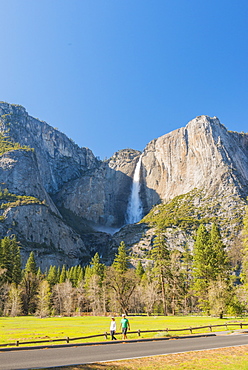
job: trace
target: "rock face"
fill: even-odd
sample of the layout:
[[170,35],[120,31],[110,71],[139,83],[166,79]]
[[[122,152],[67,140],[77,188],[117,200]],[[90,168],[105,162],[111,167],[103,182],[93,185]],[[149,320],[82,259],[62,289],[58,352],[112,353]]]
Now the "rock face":
[[58,215],[59,213],[56,207],[52,201],[45,188],[40,174],[36,157],[33,151],[19,150],[14,150],[3,154],[0,158],[0,176],[2,188],[6,187],[10,193],[23,195],[27,196],[31,195],[46,203],[54,213]]
[[44,122],[29,116],[25,109],[20,106],[12,105],[5,103],[0,103],[0,116],[1,120],[0,133],[6,132],[14,142],[20,143],[21,146],[25,145],[34,148],[41,180],[46,191],[52,194],[58,191],[64,183],[71,180],[79,177],[84,171],[95,167],[98,162],[91,151],[86,148],[80,148],[65,135]]
[[[106,263],[110,263],[120,241],[124,240],[138,254],[152,244],[153,230],[149,222],[125,226],[128,201],[130,194],[136,165],[141,155],[140,194],[144,215],[152,211],[161,212],[160,206],[153,208],[157,204],[166,204],[178,196],[191,193],[198,189],[198,195],[190,198],[195,206],[194,217],[198,218],[228,215],[230,219],[237,218],[236,227],[240,222],[248,189],[248,135],[228,131],[215,117],[201,116],[194,119],[186,126],[150,142],[142,153],[131,149],[121,150],[105,161],[99,161],[89,149],[79,147],[64,135],[44,122],[29,116],[23,107],[0,102],[0,133],[13,142],[20,144],[13,150],[6,150],[0,157],[0,178],[2,193],[0,200],[0,237],[16,234],[22,245],[22,253],[25,260],[32,249],[36,252],[38,264],[44,269],[51,264],[62,265],[86,264],[97,251]],[[194,239],[183,230],[174,230],[170,224],[171,231],[167,236],[168,242],[173,246],[176,240],[182,244]],[[227,228],[226,233],[237,234],[241,228]],[[202,206],[209,204],[212,199],[212,208]],[[12,196],[16,196],[16,201],[9,201]],[[33,149],[28,151],[25,145]],[[122,227],[119,232],[114,232]]]
[[113,155],[111,158],[95,168],[86,172],[80,178],[65,184],[57,194],[55,198],[57,204],[61,207],[68,209],[77,215],[92,222],[92,225],[104,225],[107,227],[113,227],[120,228],[125,222],[125,217],[130,190],[132,182],[132,177],[140,152],[133,150],[122,150]]
[[229,193],[234,194],[246,195],[248,182],[248,135],[230,132],[221,124],[217,118],[212,118],[205,116],[200,116],[189,122],[185,128],[181,128],[150,142],[145,149],[142,157],[143,177],[145,196],[149,211],[154,204],[154,195],[151,195],[151,191],[164,201],[168,201],[178,195],[187,193],[195,188],[200,189],[206,189],[209,195],[217,194],[221,196],[227,196]]
[[4,214],[5,219],[4,226],[0,225],[0,229],[1,235],[7,235],[16,234],[23,245],[22,250],[22,255],[26,261],[31,251],[35,251],[38,264],[44,270],[50,265],[57,265],[62,266],[63,264],[68,265],[88,262],[90,256],[80,236],[74,230],[64,223],[62,218],[52,214],[49,208],[44,205],[29,205],[15,207],[9,207]]

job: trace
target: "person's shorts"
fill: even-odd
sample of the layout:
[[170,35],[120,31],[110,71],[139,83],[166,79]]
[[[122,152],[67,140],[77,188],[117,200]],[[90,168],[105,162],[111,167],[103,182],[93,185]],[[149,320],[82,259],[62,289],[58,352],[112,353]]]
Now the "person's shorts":
[[124,334],[124,336],[127,332],[127,328],[123,327],[125,328],[122,328],[122,334]]

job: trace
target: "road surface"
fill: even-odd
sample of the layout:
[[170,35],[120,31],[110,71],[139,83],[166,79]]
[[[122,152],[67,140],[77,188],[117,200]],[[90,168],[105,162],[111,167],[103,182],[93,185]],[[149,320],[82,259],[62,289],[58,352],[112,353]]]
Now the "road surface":
[[0,351],[0,370],[15,370],[40,369],[49,367],[84,364],[96,362],[135,358],[184,352],[235,346],[244,345],[248,345],[248,334],[243,333],[232,335],[222,335],[203,337],[196,337],[172,340],[165,340],[138,342],[125,342],[100,345],[80,346],[76,345],[72,347],[52,348],[6,351]]

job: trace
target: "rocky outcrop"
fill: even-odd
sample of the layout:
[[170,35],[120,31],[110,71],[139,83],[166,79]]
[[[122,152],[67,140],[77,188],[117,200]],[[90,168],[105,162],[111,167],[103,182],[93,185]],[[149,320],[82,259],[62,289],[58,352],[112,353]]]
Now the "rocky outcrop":
[[90,258],[90,254],[85,245],[80,235],[76,233],[73,229],[64,223],[63,219],[52,213],[46,205],[34,205],[30,204],[14,207],[9,207],[4,213],[4,222],[0,222],[0,231],[1,235],[8,236],[15,234],[21,243],[22,247],[21,251],[24,261],[26,261],[31,251],[35,252],[36,258],[39,265],[43,271],[51,265],[61,266],[64,264],[69,266],[79,264],[84,264],[88,262]]

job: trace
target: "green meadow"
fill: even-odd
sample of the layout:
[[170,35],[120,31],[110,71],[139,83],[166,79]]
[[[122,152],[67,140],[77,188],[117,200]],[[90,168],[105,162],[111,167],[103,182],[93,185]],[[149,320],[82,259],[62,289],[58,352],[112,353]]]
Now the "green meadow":
[[[109,331],[111,317],[95,316],[59,317],[41,318],[30,316],[21,316],[19,317],[0,317],[0,344],[12,343],[18,341],[23,342],[28,341],[60,339],[68,337],[71,338],[81,337],[99,334],[103,334],[100,338],[81,339],[80,342],[105,341],[104,333]],[[222,325],[227,324],[227,327],[213,328],[212,331],[235,330],[239,329],[239,327],[232,325],[240,322],[248,324],[247,318],[227,318],[221,319],[212,317],[198,316],[130,316],[129,319],[132,331],[136,333],[129,333],[127,338],[133,339],[138,337],[138,330],[144,331],[149,330],[157,330],[157,332],[151,333],[141,333],[140,338],[182,335],[190,334],[189,331],[170,332],[170,329],[180,329],[199,326],[212,325]],[[209,328],[194,330],[192,334],[210,332]],[[117,327],[117,333],[121,332],[119,331],[121,317],[116,317]],[[159,332],[159,330],[166,330],[168,327],[169,333],[163,332]],[[117,334],[117,339],[121,339],[121,334]]]

